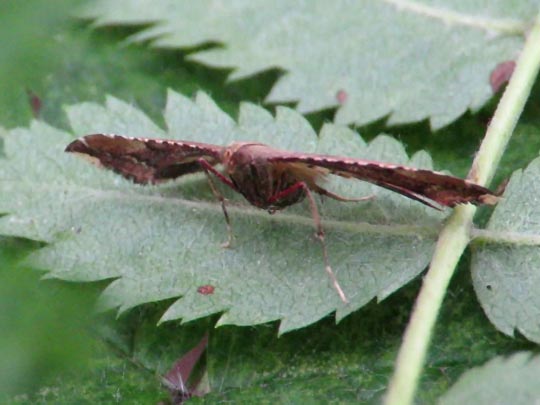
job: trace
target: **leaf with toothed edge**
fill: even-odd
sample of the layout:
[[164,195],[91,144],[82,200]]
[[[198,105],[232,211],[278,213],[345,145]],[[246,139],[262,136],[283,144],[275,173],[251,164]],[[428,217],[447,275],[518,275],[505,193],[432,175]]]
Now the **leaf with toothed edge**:
[[[254,208],[236,195],[223,190],[230,200],[229,209],[235,237],[233,249],[220,248],[227,234],[220,204],[214,198],[203,175],[197,174],[183,176],[177,181],[151,186],[136,185],[110,172],[93,167],[62,150],[75,136],[34,121],[29,128],[9,131],[5,137],[6,158],[0,160],[0,193],[11,197],[0,201],[0,211],[8,214],[0,218],[0,233],[49,242],[28,259],[32,264],[48,270],[48,277],[79,281],[114,279],[102,294],[101,307],[125,310],[144,303],[178,297],[163,316],[162,321],[181,319],[185,322],[215,313],[223,312],[218,324],[249,325],[280,320],[280,333],[305,326],[335,311],[338,320],[375,298],[384,298],[419,274],[428,264],[438,230],[446,212],[440,212],[373,185],[356,181],[329,181],[327,189],[350,196],[376,195],[376,200],[363,203],[343,203],[325,199],[319,203],[327,236],[330,261],[350,301],[348,306],[343,305],[329,283],[323,265],[320,248],[313,238],[313,223],[308,206],[303,202],[273,216]],[[87,103],[67,107],[68,118],[76,134],[103,132],[127,133],[133,136],[178,139],[223,145],[233,141],[260,141],[282,149],[365,158],[431,169],[431,163],[426,153],[419,153],[409,160],[400,143],[383,135],[367,145],[350,129],[326,124],[318,137],[302,116],[287,108],[278,108],[275,118],[256,105],[243,104],[237,124],[220,111],[208,96],[200,92],[194,101],[170,91],[165,112],[166,131],[159,129],[140,111],[110,96],[105,106]],[[213,294],[199,294],[199,286],[213,285]]]
[[[141,31],[131,36],[129,42],[150,42],[154,47],[192,50],[188,58],[212,67],[234,68],[229,80],[242,79],[269,69],[276,68],[285,70],[265,100],[272,103],[295,102],[299,111],[305,113],[337,107],[336,122],[361,125],[387,117],[391,125],[428,120],[434,130],[447,125],[469,110],[477,111],[494,95],[489,79],[500,63],[515,59],[522,47],[531,16],[537,12],[536,1],[448,1],[443,2],[399,0],[371,1],[322,1],[292,2],[285,0],[266,2],[247,0],[199,0],[195,5],[192,1],[164,0],[128,0],[114,1],[94,0],[86,5],[83,16],[94,20],[96,25],[141,25]],[[222,46],[192,49],[209,43],[218,43]]]
[[[437,204],[452,207],[458,204],[496,202],[497,198],[490,190],[463,179],[432,171],[362,159],[282,150],[257,142],[234,142],[226,146],[180,140],[143,138],[111,134],[89,134],[75,140],[66,147],[65,152],[78,154],[96,164],[109,169],[138,184],[157,184],[175,179],[192,173],[205,172],[213,192],[220,201],[227,226],[227,241],[222,247],[230,247],[233,239],[232,230],[224,198],[215,187],[213,177],[241,195],[252,205],[272,213],[298,203],[304,198],[308,200],[317,236],[321,244],[325,269],[342,301],[349,303],[329,263],[324,234],[316,202],[313,197],[314,193],[343,202],[364,201],[374,198],[369,196],[351,200],[327,190],[320,184],[330,175],[365,181],[393,191],[433,208],[437,208]],[[219,163],[223,166],[222,172],[214,168]]]
[[477,240],[473,240],[472,274],[475,291],[488,318],[501,332],[511,336],[517,331],[533,342],[540,343],[540,299],[537,293],[540,289],[540,274],[539,270],[540,256],[540,187],[538,181],[540,174],[540,158],[536,158],[523,170],[516,171],[509,180],[505,192],[484,231],[479,233]]

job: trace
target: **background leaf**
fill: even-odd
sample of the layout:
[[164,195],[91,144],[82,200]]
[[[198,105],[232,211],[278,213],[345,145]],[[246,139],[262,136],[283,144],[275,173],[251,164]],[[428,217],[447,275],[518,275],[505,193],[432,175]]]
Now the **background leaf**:
[[[338,320],[376,297],[382,299],[413,278],[427,266],[441,216],[438,212],[394,194],[360,182],[342,182],[337,188],[356,196],[377,194],[377,201],[364,204],[343,204],[328,200],[321,205],[327,231],[329,254],[336,273],[352,304],[344,306],[330,285],[323,268],[320,246],[312,239],[313,225],[308,208],[301,205],[274,216],[248,206],[246,202],[234,202],[231,211],[236,240],[234,249],[221,249],[220,244],[226,236],[222,213],[201,176],[190,176],[177,183],[154,187],[136,186],[112,173],[98,169],[62,151],[72,137],[36,121],[28,130],[13,130],[5,136],[6,159],[1,161],[1,195],[10,196],[0,201],[0,210],[10,214],[0,218],[0,233],[52,243],[31,256],[30,264],[50,270],[49,276],[74,281],[93,281],[116,278],[103,293],[103,305],[108,308],[117,306],[124,310],[143,303],[181,296],[163,316],[163,320],[182,319],[186,321],[223,311],[218,324],[250,325],[281,319],[281,332],[305,326],[336,310]],[[268,142],[279,148],[335,153],[347,150],[347,155],[402,163],[431,165],[425,154],[418,154],[410,163],[400,144],[387,137],[380,137],[367,146],[349,130],[328,125],[321,131],[320,142],[308,123],[292,109],[280,108],[275,118],[255,105],[243,105],[237,126],[203,93],[194,102],[171,91],[165,114],[168,131],[162,132],[141,112],[114,98],[109,99],[106,107],[86,103],[68,108],[69,119],[78,134],[107,131],[140,136],[195,139],[224,145],[234,139]],[[215,287],[214,295],[206,296],[197,292],[197,287],[208,284]]]
[[537,382],[540,371],[540,362],[538,357],[533,357],[531,352],[521,352],[506,358],[496,357],[483,366],[471,370],[464,374],[458,381],[441,399],[440,403],[444,405],[469,403],[482,404],[504,403],[521,404],[530,404],[536,402],[540,399],[540,391]]
[[540,159],[536,158],[525,170],[514,173],[509,182],[502,200],[497,206],[487,226],[485,234],[481,234],[480,242],[474,244],[475,248],[472,265],[474,285],[483,308],[489,318],[500,331],[513,337],[515,329],[532,341],[540,342],[540,301],[537,292],[540,288],[540,278],[538,270],[540,259],[540,236],[538,198],[540,191],[537,180],[540,173]]
[[298,111],[305,113],[339,106],[335,122],[363,124],[388,116],[390,125],[429,119],[433,128],[439,128],[450,123],[469,109],[478,110],[493,94],[489,81],[490,74],[498,64],[516,57],[522,45],[522,37],[530,17],[539,5],[537,1],[500,0],[487,5],[482,1],[415,2],[403,0],[372,1],[300,2],[292,3],[286,0],[272,2],[240,0],[223,3],[217,0],[198,1],[196,5],[189,1],[141,1],[127,0],[112,2],[96,0],[88,5],[83,14],[100,25],[114,25],[153,24],[132,37],[131,41],[153,41],[154,46],[166,48],[191,48],[210,43],[218,43],[224,46],[197,50],[189,58],[216,67],[233,67],[232,80],[246,77],[270,68],[280,68],[286,71],[267,97],[268,102],[297,102]]

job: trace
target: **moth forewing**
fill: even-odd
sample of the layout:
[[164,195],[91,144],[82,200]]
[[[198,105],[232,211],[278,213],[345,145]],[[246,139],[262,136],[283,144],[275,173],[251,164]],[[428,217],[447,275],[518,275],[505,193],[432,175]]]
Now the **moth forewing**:
[[469,181],[433,171],[372,161],[327,155],[305,154],[296,154],[286,152],[280,155],[273,156],[268,160],[275,162],[303,164],[309,167],[315,167],[327,169],[330,173],[347,178],[354,178],[375,184],[393,191],[432,207],[437,208],[432,202],[452,207],[458,204],[468,203],[479,204],[494,204],[498,198],[488,189]]
[[91,157],[93,162],[112,170],[133,181],[140,184],[157,183],[176,178],[186,174],[203,171],[197,159],[203,158],[212,166],[220,162],[224,148],[219,146],[209,144],[193,142],[147,138],[131,138],[117,135],[99,134],[93,134],[75,140],[66,147],[66,151],[81,154]]

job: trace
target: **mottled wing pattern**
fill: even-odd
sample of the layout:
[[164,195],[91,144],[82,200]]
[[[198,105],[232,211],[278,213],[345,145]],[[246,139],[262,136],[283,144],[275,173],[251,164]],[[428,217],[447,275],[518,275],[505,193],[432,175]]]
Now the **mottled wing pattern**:
[[303,154],[279,151],[268,157],[268,162],[299,165],[305,166],[306,170],[314,168],[321,168],[326,169],[328,173],[347,178],[354,178],[375,184],[398,193],[429,206],[437,208],[432,202],[445,206],[453,207],[458,204],[468,203],[477,204],[494,204],[497,200],[496,195],[488,189],[466,180],[432,171],[366,160],[327,155]]
[[203,158],[212,165],[218,164],[223,148],[215,145],[186,141],[123,137],[119,135],[95,134],[85,136],[74,141],[66,147],[66,151],[80,154],[91,159],[91,161],[112,170],[133,181],[140,184],[157,183],[176,178],[183,175],[203,170],[197,160]]

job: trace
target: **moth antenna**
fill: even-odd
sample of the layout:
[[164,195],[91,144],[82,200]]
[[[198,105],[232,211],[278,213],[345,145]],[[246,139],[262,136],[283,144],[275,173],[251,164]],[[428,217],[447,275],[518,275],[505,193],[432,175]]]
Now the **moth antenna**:
[[390,184],[386,183],[378,183],[377,185],[395,192],[399,194],[403,195],[411,199],[419,202],[425,205],[435,209],[442,212],[442,208],[438,206],[433,204],[428,200],[417,194],[405,188]]
[[327,190],[316,184],[312,184],[310,188],[317,193],[324,196],[343,202],[354,202],[369,201],[374,199],[377,197],[374,195],[370,195],[365,197],[353,198],[344,197],[336,194]]

